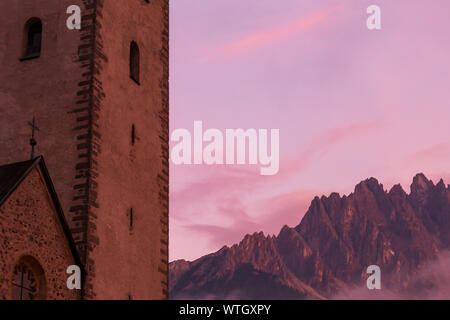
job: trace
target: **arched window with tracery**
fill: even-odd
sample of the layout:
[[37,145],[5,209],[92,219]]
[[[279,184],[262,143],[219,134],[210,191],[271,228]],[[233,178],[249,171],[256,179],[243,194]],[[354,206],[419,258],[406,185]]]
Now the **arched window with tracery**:
[[13,271],[12,288],[12,298],[15,300],[41,300],[46,298],[46,287],[44,271],[37,260],[30,256],[26,256],[21,258],[15,266]]

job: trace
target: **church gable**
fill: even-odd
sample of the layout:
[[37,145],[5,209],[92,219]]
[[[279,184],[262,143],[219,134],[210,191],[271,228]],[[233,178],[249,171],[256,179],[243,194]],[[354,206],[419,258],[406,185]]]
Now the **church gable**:
[[65,221],[42,158],[37,159],[21,163],[0,167],[0,275],[0,299],[78,299],[80,295],[80,290],[69,290],[66,284],[68,275],[65,270],[71,265],[80,265]]

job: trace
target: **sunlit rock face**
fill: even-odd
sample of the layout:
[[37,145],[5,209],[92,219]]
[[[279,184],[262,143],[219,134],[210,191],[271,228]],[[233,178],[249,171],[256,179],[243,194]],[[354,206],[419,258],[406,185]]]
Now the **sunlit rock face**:
[[[413,178],[410,194],[406,193],[400,185],[395,185],[388,191],[373,177],[358,184],[352,194],[342,197],[337,193],[313,199],[309,208],[299,225],[294,228],[284,226],[276,238],[259,233],[248,235],[238,244],[231,247],[224,247],[217,252],[203,257],[193,262],[175,261],[170,264],[170,286],[172,298],[290,299],[355,298],[435,298],[450,297],[450,285],[445,266],[448,259],[447,251],[450,245],[450,186],[446,186],[442,180],[436,185],[421,173]],[[382,290],[370,291],[366,288],[367,270],[368,265],[378,265],[382,273]]]

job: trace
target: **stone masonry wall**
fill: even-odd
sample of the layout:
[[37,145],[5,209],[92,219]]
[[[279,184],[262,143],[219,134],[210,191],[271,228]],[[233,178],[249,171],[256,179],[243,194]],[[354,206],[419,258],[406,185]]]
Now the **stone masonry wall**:
[[[169,9],[167,0],[137,1],[97,1],[96,18],[92,122],[89,208],[86,298],[130,299],[163,299],[168,297],[168,189],[169,185],[168,152],[169,125],[168,86],[168,37]],[[138,44],[140,52],[140,85],[133,81],[129,74],[129,61],[130,45],[133,40]],[[131,139],[131,126],[135,126],[136,138],[133,146]],[[133,227],[130,229],[130,214],[133,210]]]
[[67,289],[66,283],[67,279],[66,268],[70,265],[76,264],[71,252],[68,241],[64,233],[49,193],[45,187],[45,183],[39,169],[36,167],[0,208],[0,299],[12,299],[12,278],[14,268],[22,256],[31,256],[38,261],[44,270],[47,290],[46,298],[51,300],[56,299],[79,299],[80,291]]

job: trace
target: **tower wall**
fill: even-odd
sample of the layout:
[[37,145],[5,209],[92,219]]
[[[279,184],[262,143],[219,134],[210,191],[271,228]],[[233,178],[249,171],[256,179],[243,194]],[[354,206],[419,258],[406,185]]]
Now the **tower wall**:
[[[90,199],[92,203],[88,235],[88,272],[91,276],[88,281],[94,295],[116,299],[127,298],[123,294],[128,292],[133,299],[167,297],[168,247],[168,39],[168,1],[128,1],[98,1],[95,45],[94,80],[92,126],[93,130],[92,141],[91,182]],[[140,85],[130,78],[129,65],[130,44],[133,40],[138,44],[140,53]],[[130,231],[130,211],[132,207],[133,213],[133,226]],[[135,126],[135,144],[131,140],[131,130]]]
[[[27,124],[35,115],[38,127],[36,155],[44,155],[80,254],[85,263],[87,274],[84,293],[85,299],[160,299],[168,296],[168,112],[168,0],[47,0],[5,0],[0,2],[1,21],[0,38],[0,60],[3,69],[0,73],[0,164],[28,159],[30,152],[29,140],[31,129]],[[43,35],[41,57],[20,62],[23,50],[25,22],[32,17],[39,17],[43,23]],[[131,40],[137,42],[140,52],[140,86],[129,77],[129,54]],[[68,30],[66,26],[66,8],[74,3],[82,8],[82,30]],[[135,142],[130,141],[133,124],[135,129]],[[133,212],[132,229],[130,223],[131,208]]]

